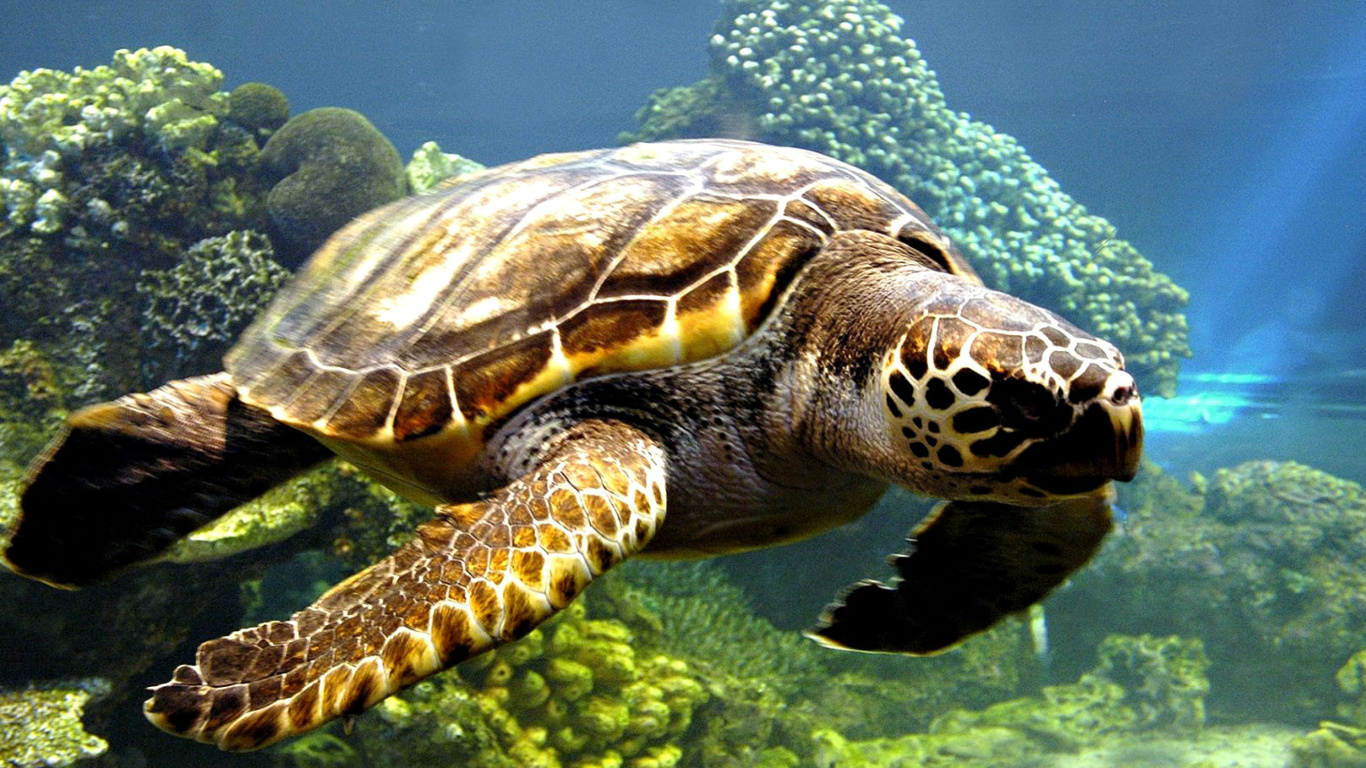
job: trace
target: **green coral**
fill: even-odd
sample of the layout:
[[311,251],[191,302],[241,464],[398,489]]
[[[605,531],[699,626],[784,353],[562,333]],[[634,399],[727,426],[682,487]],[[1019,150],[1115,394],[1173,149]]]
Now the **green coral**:
[[1292,742],[1292,758],[1287,768],[1366,768],[1366,729],[1330,722],[1323,722],[1318,729]]
[[149,379],[170,379],[220,370],[222,357],[232,342],[291,275],[273,259],[272,245],[263,233],[245,230],[199,241],[170,270],[144,270],[136,287],[144,302],[142,334],[150,348],[157,351],[149,360],[158,369],[146,372]]
[[261,161],[268,178],[275,182],[266,200],[279,251],[289,255],[288,263],[297,263],[322,244],[326,237],[357,215],[398,198],[408,192],[403,162],[392,144],[361,114],[344,108],[319,108],[297,115],[273,134],[261,152]]
[[1337,694],[1331,683],[1334,671],[1357,649],[1366,630],[1366,576],[1358,565],[1366,558],[1366,496],[1359,485],[1294,462],[1253,461],[1193,479],[1193,489],[1162,477],[1152,465],[1144,468],[1138,488],[1121,490],[1121,504],[1130,511],[1121,536],[1113,537],[1091,567],[1073,580],[1073,588],[1057,596],[1050,609],[1050,625],[1066,643],[1097,642],[1096,611],[1103,611],[1109,631],[1140,628],[1205,637],[1216,672],[1213,702],[1244,717],[1292,721],[1306,711],[1330,711]]
[[833,673],[828,664],[831,655],[797,633],[777,630],[767,621],[754,615],[748,607],[749,597],[725,577],[724,572],[712,562],[659,562],[628,562],[603,589],[605,598],[613,598],[613,609],[628,616],[632,602],[637,602],[660,623],[653,636],[662,647],[735,676],[767,680],[783,694],[813,687]]
[[1124,704],[1135,712],[1134,727],[1139,729],[1164,728],[1181,731],[1199,730],[1205,724],[1205,701],[1210,685],[1206,674],[1209,664],[1202,639],[1196,638],[1112,635],[1104,640],[1098,648],[1099,664],[1081,681],[1096,680],[1117,684],[1125,691]]
[[71,684],[60,684],[16,690],[0,690],[0,764],[12,768],[53,768],[100,756],[108,750],[108,743],[98,736],[86,732],[81,721],[84,708],[88,703],[109,693],[109,683],[103,680],[94,679]]
[[236,230],[265,227],[265,184],[256,175],[259,151],[252,135],[227,118],[229,95],[218,90],[223,75],[209,64],[190,61],[181,50],[164,47],[116,53],[111,65],[65,72],[43,69],[24,72],[0,88],[0,142],[5,150],[0,182],[5,208],[0,233],[0,299],[8,309],[0,319],[0,348],[21,339],[32,343],[56,365],[73,406],[158,382],[146,380],[148,351],[139,343],[140,305],[135,287],[143,270],[171,270],[193,243]]
[[554,620],[521,640],[461,665],[460,676],[441,675],[379,705],[379,716],[360,720],[354,739],[359,755],[355,764],[378,765],[416,764],[490,766],[616,765],[649,768],[677,765],[683,751],[676,742],[692,725],[694,713],[710,698],[707,690],[686,661],[634,647],[631,629],[616,620],[589,619],[584,601],[576,601]]
[[267,137],[282,126],[289,119],[289,104],[287,98],[281,91],[265,83],[249,82],[238,86],[229,93],[228,117],[235,122],[262,137]]
[[1037,695],[997,703],[978,711],[952,710],[936,718],[923,733],[857,741],[825,727],[811,734],[816,765],[867,766],[969,766],[1044,765],[1046,756],[1080,752],[1134,733],[1186,733],[1203,724],[1203,696],[1209,688],[1199,639],[1112,636],[1099,646],[1099,664],[1072,684],[1043,687]]
[[1339,689],[1345,695],[1353,698],[1350,701],[1338,704],[1337,714],[1352,724],[1366,728],[1366,648],[1353,654],[1334,676]]
[[484,169],[482,164],[454,153],[443,153],[436,142],[430,141],[420,146],[414,153],[405,168],[405,175],[412,193],[419,194],[432,190],[445,180],[457,178]]
[[710,42],[710,77],[691,87],[657,92],[639,114],[640,129],[622,140],[649,140],[712,133],[743,136],[813,149],[862,167],[904,191],[944,227],[990,285],[1060,311],[1064,316],[1118,344],[1146,392],[1172,395],[1180,359],[1190,355],[1184,314],[1188,294],[1159,272],[1106,221],[1072,199],[1014,139],[949,107],[934,75],[912,42],[900,36],[902,21],[877,0],[728,0]]
[[0,352],[0,459],[20,461],[36,454],[57,431],[66,413],[63,385],[56,365],[29,340],[15,339],[8,348]]

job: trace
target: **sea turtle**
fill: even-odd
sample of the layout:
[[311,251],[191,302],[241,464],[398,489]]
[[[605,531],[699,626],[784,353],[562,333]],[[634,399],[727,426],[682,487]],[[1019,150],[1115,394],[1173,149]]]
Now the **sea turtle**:
[[61,586],[79,586],[159,552],[178,536],[336,453],[408,497],[436,505],[436,515],[390,557],[345,580],[295,615],[205,642],[144,705],[148,718],[167,731],[235,750],[256,748],[363,710],[421,678],[529,632],[627,555],[702,556],[793,541],[858,518],[893,483],[949,500],[916,532],[911,552],[893,559],[900,581],[854,585],[809,634],[827,645],[869,651],[933,654],[1037,601],[1090,558],[1110,526],[1109,481],[1133,477],[1141,450],[1140,400],[1116,348],[1043,309],[985,287],[928,216],[892,188],[854,167],[808,151],[729,140],[696,140],[544,156],[490,170],[365,214],[334,234],[227,355],[225,370],[82,410],[32,470],[5,559],[17,572]]

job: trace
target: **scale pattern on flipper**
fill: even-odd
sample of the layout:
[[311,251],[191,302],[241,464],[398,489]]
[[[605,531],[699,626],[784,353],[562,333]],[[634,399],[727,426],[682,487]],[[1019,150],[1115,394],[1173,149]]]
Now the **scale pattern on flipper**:
[[340,583],[288,621],[267,622],[200,645],[195,665],[180,665],[171,681],[156,687],[143,709],[161,729],[233,750],[255,749],[321,725],[337,717],[358,714],[394,692],[466,658],[522,636],[570,602],[595,577],[647,544],[663,520],[665,505],[665,459],[663,450],[644,434],[614,422],[583,422],[565,433],[546,461],[484,502],[437,507],[437,517],[419,528],[419,537],[383,561]]

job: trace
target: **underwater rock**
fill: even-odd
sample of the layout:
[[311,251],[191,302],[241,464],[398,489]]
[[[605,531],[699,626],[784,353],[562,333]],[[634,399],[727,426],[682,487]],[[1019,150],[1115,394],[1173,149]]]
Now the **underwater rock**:
[[1286,768],[1363,768],[1366,764],[1366,729],[1330,722],[1323,722],[1318,729],[1292,742],[1292,758]]
[[429,141],[417,148],[405,169],[405,175],[412,193],[419,194],[432,190],[443,181],[456,178],[484,169],[484,165],[455,153],[443,153],[436,142]]
[[1201,483],[1203,494],[1163,477],[1153,465],[1146,466],[1134,488],[1121,489],[1120,503],[1129,513],[1122,535],[1113,538],[1093,563],[1050,603],[1049,622],[1061,644],[1098,643],[1097,632],[1151,631],[1203,637],[1214,672],[1210,705],[1239,719],[1262,719],[1295,722],[1311,712],[1329,713],[1339,697],[1333,685],[1334,672],[1357,650],[1366,627],[1366,575],[1358,565],[1366,558],[1366,499],[1360,486],[1297,463],[1256,461],[1219,471]]
[[260,155],[265,177],[274,183],[267,200],[278,252],[286,266],[294,267],[314,251],[328,236],[357,215],[407,194],[406,172],[397,150],[364,116],[352,110],[330,107],[311,110],[293,117],[268,140]]
[[82,723],[83,710],[88,703],[109,694],[109,682],[99,679],[91,679],[66,684],[60,683],[20,689],[0,689],[0,764],[10,768],[57,768],[102,755],[108,750],[108,743],[98,736],[86,732]]
[[249,82],[234,88],[229,95],[228,118],[265,139],[289,120],[289,104],[285,95],[277,89],[265,83]]
[[17,339],[0,353],[0,461],[23,461],[36,454],[59,429],[66,413],[64,393],[55,364],[29,340]]
[[156,354],[148,356],[145,375],[152,380],[166,380],[214,372],[222,369],[222,357],[239,334],[264,307],[291,274],[273,259],[273,247],[265,235],[248,229],[198,241],[170,270],[145,270],[140,276],[136,287],[144,302],[142,329],[143,338]]
[[711,64],[708,78],[692,86],[657,91],[638,114],[639,130],[621,137],[623,142],[694,136],[704,132],[809,148],[857,165],[898,187],[940,224],[991,286],[1048,307],[1120,346],[1143,392],[1172,395],[1181,358],[1190,357],[1184,308],[1189,295],[1154,267],[1106,221],[1072,199],[1014,139],[949,107],[934,75],[911,41],[901,37],[902,20],[877,0],[727,0],[709,45]]
[[1205,725],[1205,699],[1211,687],[1206,672],[1209,666],[1202,639],[1198,638],[1111,635],[1097,649],[1100,664],[1082,678],[1083,685],[1090,680],[1101,680],[1119,685],[1125,690],[1124,704],[1132,709],[1136,716],[1133,727],[1137,729],[1163,728],[1178,731],[1198,730]]
[[1350,701],[1338,704],[1337,714],[1354,725],[1366,728],[1366,648],[1353,654],[1336,674],[1334,678],[1342,694],[1353,698]]

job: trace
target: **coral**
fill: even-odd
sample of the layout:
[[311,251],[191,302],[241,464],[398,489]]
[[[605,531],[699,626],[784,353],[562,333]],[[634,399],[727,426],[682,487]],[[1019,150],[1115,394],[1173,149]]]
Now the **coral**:
[[10,768],[55,768],[102,755],[108,750],[108,742],[85,731],[81,719],[85,705],[109,693],[108,681],[93,679],[74,683],[13,690],[0,689],[0,763]]
[[432,190],[448,179],[454,179],[484,169],[483,165],[458,154],[442,152],[436,142],[430,141],[425,143],[416,150],[405,168],[405,175],[411,190],[415,195]]
[[0,88],[0,143],[5,148],[0,184],[6,211],[0,230],[0,299],[7,309],[0,321],[0,349],[20,339],[32,342],[57,368],[72,406],[157,383],[143,377],[157,366],[147,366],[139,335],[141,305],[135,287],[143,270],[171,270],[193,243],[236,230],[265,227],[266,184],[257,175],[258,147],[252,134],[228,118],[230,96],[218,90],[223,75],[209,64],[189,61],[182,51],[165,47],[116,53],[111,65],[65,72],[43,69],[24,72]]
[[[219,152],[226,147],[232,155],[244,138],[220,129],[220,119],[228,112],[229,95],[218,90],[223,74],[208,64],[189,61],[183,51],[168,47],[116,52],[111,65],[65,72],[43,69],[23,72],[0,91],[0,137],[6,149],[3,183],[8,220],[16,228],[50,236],[111,214],[116,218],[100,228],[137,241],[143,238],[132,229],[143,223],[119,217],[121,207],[107,194],[111,189],[87,189],[101,186],[88,161],[106,155],[110,148],[122,148],[153,162],[124,173],[160,175],[173,187],[209,186],[221,172]],[[175,202],[188,208],[206,193]],[[153,168],[157,151],[164,155],[162,167]]]
[[730,675],[767,680],[783,694],[813,687],[832,673],[827,663],[832,656],[795,632],[782,632],[748,610],[748,596],[729,581],[717,564],[708,562],[632,562],[621,568],[612,581],[603,585],[604,597],[616,597],[613,608],[620,612],[634,600],[658,620],[657,641],[667,651],[687,656]]
[[1126,691],[1117,684],[1093,678],[1073,684],[1044,687],[1038,696],[1012,700],[993,705],[979,712],[952,711],[935,720],[929,729],[932,735],[954,734],[976,736],[983,728],[1004,728],[1020,733],[1050,750],[1072,751],[1095,742],[1103,735],[1132,729],[1137,721],[1134,711],[1125,704]]
[[355,751],[346,742],[327,732],[315,731],[276,748],[277,753],[285,756],[298,768],[331,768],[349,765],[355,757]]
[[717,132],[813,149],[862,167],[904,191],[944,227],[990,285],[1045,305],[1119,345],[1145,392],[1172,394],[1180,358],[1189,356],[1186,321],[1181,312],[1188,294],[1159,272],[1104,219],[1091,213],[1065,193],[1013,138],[950,108],[933,74],[911,41],[900,36],[901,20],[877,0],[728,0],[710,42],[710,77],[691,87],[658,91],[639,113],[640,129],[622,140],[648,140]]
[[393,145],[360,113],[340,108],[317,108],[293,117],[271,137],[261,152],[262,167],[273,184],[266,203],[274,226],[272,234],[285,263],[292,266],[314,251],[331,233],[357,215],[404,195],[408,190],[402,161]]
[[283,125],[289,119],[289,102],[281,91],[265,83],[249,82],[238,86],[230,92],[227,116],[233,121],[264,139]]
[[1353,654],[1334,676],[1339,689],[1344,695],[1352,697],[1351,701],[1340,703],[1337,708],[1337,714],[1354,725],[1366,728],[1366,648]]
[[833,730],[825,729],[816,731],[811,738],[815,746],[814,764],[820,766],[838,766],[842,768],[983,768],[1025,763],[1025,759],[1040,754],[1041,749],[1017,732],[1000,727],[979,727],[964,732],[945,735],[912,734],[894,738],[851,741]]
[[1366,768],[1366,728],[1359,728],[1331,722],[1323,722],[1318,729],[1292,742],[1292,758],[1287,768]]
[[694,713],[709,695],[686,661],[632,647],[632,632],[621,622],[589,618],[583,601],[574,602],[553,621],[517,642],[462,664],[459,677],[449,674],[435,677],[380,705],[377,716],[360,720],[353,740],[359,755],[357,764],[371,765],[574,766],[615,765],[649,768],[676,765],[683,752],[675,742],[692,725]]
[[65,413],[65,394],[56,366],[30,340],[16,339],[8,348],[0,352],[0,460],[21,461],[36,454],[59,428]]
[[[1333,672],[1358,648],[1366,626],[1366,576],[1357,565],[1366,558],[1366,498],[1360,486],[1294,462],[1257,461],[1218,471],[1209,479],[1197,478],[1202,493],[1159,478],[1144,480],[1137,493],[1120,499],[1130,512],[1121,535],[1113,538],[1092,566],[1050,605],[1050,620],[1059,637],[1075,643],[1096,642],[1097,631],[1153,631],[1203,636],[1216,673],[1211,705],[1235,709],[1238,716],[1293,721],[1307,711],[1328,711],[1338,696],[1332,685]],[[1093,620],[1099,610],[1107,617],[1103,630]],[[1157,473],[1150,465],[1144,475]]]
[[1133,726],[1139,730],[1161,727],[1176,730],[1195,730],[1203,727],[1205,720],[1204,700],[1210,689],[1206,674],[1209,664],[1202,640],[1195,638],[1111,635],[1098,647],[1099,665],[1081,679],[1083,683],[1094,680],[1118,684],[1125,692],[1124,702],[1137,715]]
[[220,370],[222,354],[288,278],[290,273],[274,261],[271,243],[262,233],[245,230],[199,241],[170,270],[145,270],[140,276],[136,289],[143,299],[142,337],[154,352],[147,361],[154,369],[144,373],[151,380],[177,378]]

